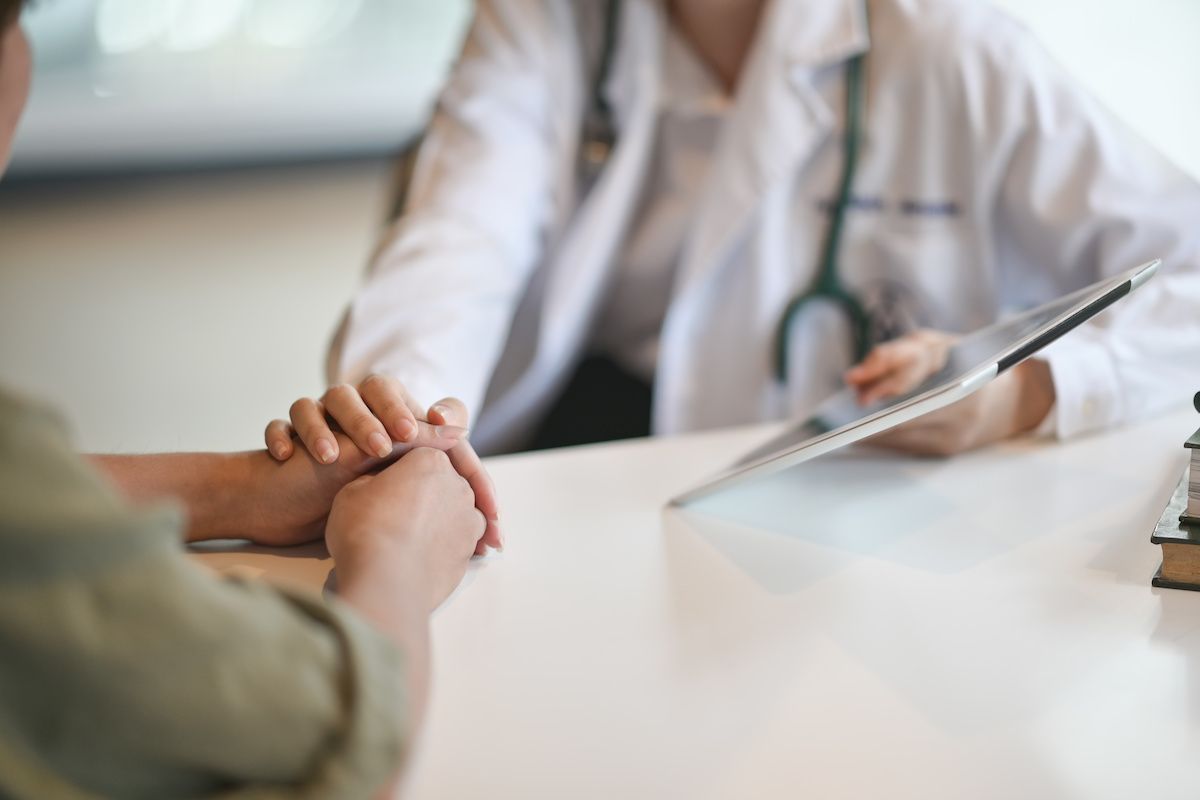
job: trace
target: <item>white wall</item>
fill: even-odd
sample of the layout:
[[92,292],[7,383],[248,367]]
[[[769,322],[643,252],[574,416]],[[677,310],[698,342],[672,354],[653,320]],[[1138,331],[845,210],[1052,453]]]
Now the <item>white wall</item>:
[[995,0],[996,4],[1025,22],[1038,36],[1048,49],[1114,112],[1178,164],[1200,179],[1200,0]]
[[20,388],[53,402],[68,416],[78,447],[91,451],[131,452],[164,450],[249,449],[261,446],[261,430],[270,418],[285,415],[292,400],[323,389],[322,355],[335,321],[358,280],[383,211],[388,165],[380,161],[139,180],[106,180],[79,187],[0,190],[0,384]]

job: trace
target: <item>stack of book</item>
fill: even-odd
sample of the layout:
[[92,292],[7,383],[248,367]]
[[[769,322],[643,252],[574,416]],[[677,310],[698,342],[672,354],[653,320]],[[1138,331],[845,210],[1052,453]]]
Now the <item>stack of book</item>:
[[1187,503],[1184,521],[1189,521],[1195,524],[1200,524],[1200,429],[1184,445],[1191,450],[1191,457],[1189,469],[1190,475],[1187,492]]
[[[1200,429],[1183,445],[1190,451],[1190,464],[1183,474],[1170,501],[1159,520],[1151,539],[1153,543],[1161,545],[1163,558],[1161,566],[1151,582],[1156,586],[1200,591]],[[1195,397],[1196,408],[1200,412],[1200,392]]]

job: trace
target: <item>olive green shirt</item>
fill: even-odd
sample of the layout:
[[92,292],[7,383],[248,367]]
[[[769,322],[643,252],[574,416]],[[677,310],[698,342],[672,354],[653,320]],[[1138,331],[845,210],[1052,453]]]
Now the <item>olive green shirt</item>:
[[269,798],[282,797],[347,798],[370,796],[400,765],[403,729],[402,666],[396,648],[335,601],[283,592],[259,583],[222,580],[190,561],[182,549],[179,514],[170,508],[133,510],[70,447],[56,419],[0,389],[0,798],[176,797]]

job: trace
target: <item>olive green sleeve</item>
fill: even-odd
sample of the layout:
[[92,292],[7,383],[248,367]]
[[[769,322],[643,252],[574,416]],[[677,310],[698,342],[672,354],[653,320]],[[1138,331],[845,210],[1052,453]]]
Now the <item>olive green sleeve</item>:
[[401,763],[404,726],[403,672],[398,650],[349,610],[315,595],[284,593],[259,583],[221,580],[190,561],[181,550],[177,514],[170,510],[132,511],[69,448],[53,420],[0,392],[0,677],[0,797],[80,796],[368,797]]

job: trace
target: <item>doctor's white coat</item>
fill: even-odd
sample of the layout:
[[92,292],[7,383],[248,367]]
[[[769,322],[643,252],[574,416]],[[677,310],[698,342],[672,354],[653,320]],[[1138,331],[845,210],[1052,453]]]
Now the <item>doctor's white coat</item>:
[[[1200,387],[1200,186],[1136,139],[1062,72],[1025,30],[979,0],[869,0],[869,25],[860,0],[771,0],[715,150],[697,213],[684,244],[662,334],[655,386],[653,429],[662,434],[801,414],[834,387],[850,358],[842,336],[822,335],[819,316],[794,328],[789,386],[778,386],[772,373],[772,341],[782,310],[811,283],[840,165],[846,62],[854,54],[868,52],[865,138],[838,261],[843,282],[869,302],[916,325],[962,333],[1159,256],[1165,267],[1146,287],[1046,351],[1057,393],[1054,424],[1060,437],[1110,426],[1182,401]],[[597,0],[482,0],[423,143],[405,213],[382,244],[331,353],[332,378],[354,382],[373,371],[395,374],[422,402],[458,395],[476,412],[473,440],[483,452],[520,446],[584,352],[645,183],[658,115],[665,13],[657,0],[625,0],[607,93],[616,111],[619,141],[599,181],[584,197],[576,184],[577,148],[591,78],[586,54],[598,35]]]

